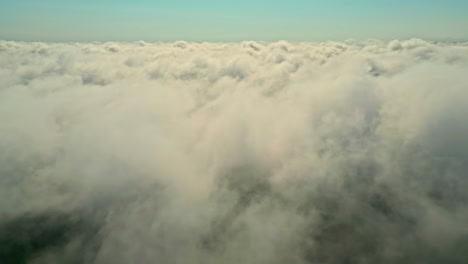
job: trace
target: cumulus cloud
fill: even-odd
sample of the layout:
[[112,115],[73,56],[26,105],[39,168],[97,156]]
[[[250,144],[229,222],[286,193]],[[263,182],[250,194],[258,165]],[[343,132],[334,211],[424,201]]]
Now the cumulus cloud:
[[468,136],[468,45],[461,43],[443,43],[412,39],[387,42],[377,40],[315,43],[295,42],[192,43],[181,41],[172,43],[31,43],[0,41],[0,244],[0,261],[8,263],[390,263],[464,263],[468,257]]

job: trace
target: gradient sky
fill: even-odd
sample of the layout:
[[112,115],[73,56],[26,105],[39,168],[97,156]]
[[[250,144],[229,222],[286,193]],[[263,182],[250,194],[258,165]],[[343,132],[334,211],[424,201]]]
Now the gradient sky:
[[226,1],[204,0],[99,0],[0,0],[0,39],[9,40],[42,41],[166,41],[183,40],[194,41],[287,40],[308,40],[312,41],[379,38],[384,39],[403,39],[415,37],[437,40],[447,39],[462,40],[468,39],[468,0],[329,0],[325,1],[301,0],[278,1],[274,0],[248,0]]

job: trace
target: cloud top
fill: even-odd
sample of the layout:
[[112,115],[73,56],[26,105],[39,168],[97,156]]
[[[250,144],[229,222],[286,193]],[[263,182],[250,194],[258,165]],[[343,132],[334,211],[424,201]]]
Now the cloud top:
[[[11,248],[0,252],[0,258],[10,260],[18,258],[35,263],[234,263],[460,263],[467,259],[468,222],[468,121],[468,45],[464,43],[440,43],[411,39],[386,42],[380,40],[312,43],[292,42],[193,43],[181,41],[173,43],[32,43],[0,41],[0,241],[12,244]],[[19,257],[13,253],[18,249],[25,253]]]

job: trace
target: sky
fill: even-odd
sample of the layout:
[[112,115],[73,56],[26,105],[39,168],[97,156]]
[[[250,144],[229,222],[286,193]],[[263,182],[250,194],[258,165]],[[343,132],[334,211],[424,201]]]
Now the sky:
[[360,40],[372,38],[385,39],[405,39],[413,37],[436,40],[446,39],[461,40],[468,40],[468,0],[396,0],[390,1],[372,0],[330,0],[324,1],[302,0],[279,1],[275,0],[248,0],[226,1],[204,0],[162,0],[158,1],[142,0],[82,0],[78,1],[66,0],[0,0],[0,39],[28,41],[133,41],[141,40],[150,41],[169,41],[182,40],[202,42],[207,41],[220,41],[265,40],[314,41],[355,39]]

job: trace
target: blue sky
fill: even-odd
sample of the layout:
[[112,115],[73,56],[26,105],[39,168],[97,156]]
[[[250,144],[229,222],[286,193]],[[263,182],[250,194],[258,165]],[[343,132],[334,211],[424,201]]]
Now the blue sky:
[[193,41],[288,40],[309,40],[313,41],[378,38],[383,39],[404,39],[414,37],[437,40],[444,39],[468,39],[468,0],[347,0],[310,1],[302,0],[276,1],[256,0],[221,1],[209,0],[190,1],[186,0],[93,0],[74,1],[70,0],[0,0],[0,39],[34,41],[163,41],[184,40]]

